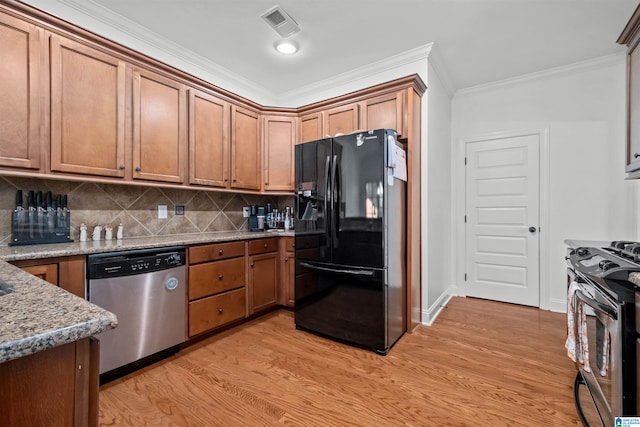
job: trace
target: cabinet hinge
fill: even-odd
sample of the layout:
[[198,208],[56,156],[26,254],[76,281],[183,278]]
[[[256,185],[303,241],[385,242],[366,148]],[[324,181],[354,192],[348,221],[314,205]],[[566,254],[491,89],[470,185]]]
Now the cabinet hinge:
[[465,272],[464,277],[464,281],[467,281],[467,275]]
[[464,161],[465,167],[467,164],[467,156],[466,158],[465,156]]
[[464,218],[464,222],[467,223],[467,217],[465,214]]

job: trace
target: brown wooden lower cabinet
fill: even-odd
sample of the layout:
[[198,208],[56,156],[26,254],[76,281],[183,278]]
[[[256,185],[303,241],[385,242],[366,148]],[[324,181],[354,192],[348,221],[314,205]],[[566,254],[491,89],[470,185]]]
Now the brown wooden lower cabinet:
[[189,336],[193,336],[245,317],[246,295],[246,289],[243,287],[238,289],[193,301],[189,303]]
[[249,261],[249,276],[250,314],[272,307],[277,304],[278,264],[278,252],[272,252],[264,254],[250,256]]
[[85,263],[86,257],[82,255],[75,256],[16,261],[11,263],[31,274],[57,286],[82,298],[85,298]]
[[0,426],[25,427],[38,426],[61,427],[97,426],[98,417],[99,341],[92,338],[86,338],[81,340],[6,362],[0,364]]

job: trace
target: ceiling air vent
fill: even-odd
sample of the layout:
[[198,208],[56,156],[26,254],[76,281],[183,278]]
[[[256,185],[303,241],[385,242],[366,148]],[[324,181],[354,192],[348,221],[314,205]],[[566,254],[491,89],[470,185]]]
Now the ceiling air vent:
[[276,5],[260,16],[282,37],[287,37],[300,31],[300,29],[294,19],[280,7]]

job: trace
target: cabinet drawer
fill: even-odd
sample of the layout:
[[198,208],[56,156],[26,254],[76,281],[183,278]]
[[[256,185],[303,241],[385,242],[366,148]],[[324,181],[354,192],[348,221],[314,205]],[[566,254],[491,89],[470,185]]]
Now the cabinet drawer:
[[294,251],[295,243],[295,238],[293,237],[285,237],[285,251],[288,252],[292,252]]
[[245,257],[231,259],[201,264],[189,267],[189,299],[192,300],[237,288],[245,285]]
[[245,303],[246,291],[244,287],[243,288],[228,292],[189,303],[189,336],[193,336],[233,321],[245,317]]
[[252,255],[270,252],[277,251],[278,248],[277,243],[277,238],[266,238],[268,239],[250,240],[249,243],[249,254]]
[[189,250],[189,260],[190,264],[195,264],[209,261],[213,261],[236,257],[243,256],[245,251],[245,244],[243,240],[238,242],[218,243],[214,244],[190,247]]

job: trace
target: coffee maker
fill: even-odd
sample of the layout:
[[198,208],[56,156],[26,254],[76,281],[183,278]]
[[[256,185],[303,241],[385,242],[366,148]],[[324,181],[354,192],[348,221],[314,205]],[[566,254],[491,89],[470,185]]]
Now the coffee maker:
[[248,224],[249,231],[255,232],[264,231],[265,210],[263,206],[251,205],[250,208],[250,214]]

